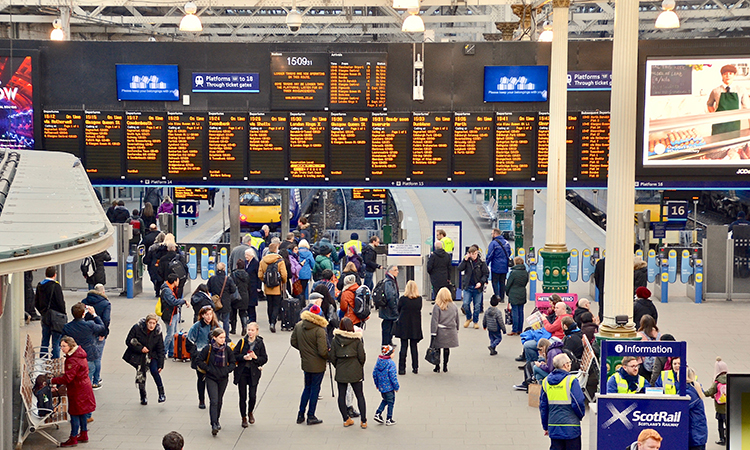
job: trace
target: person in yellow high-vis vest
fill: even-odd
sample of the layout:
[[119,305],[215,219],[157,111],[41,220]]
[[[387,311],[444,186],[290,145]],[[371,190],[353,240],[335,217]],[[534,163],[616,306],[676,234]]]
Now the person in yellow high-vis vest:
[[451,238],[447,237],[446,232],[442,229],[437,229],[436,234],[437,240],[441,241],[443,245],[443,248],[447,253],[452,254],[454,247],[454,242]]
[[681,365],[681,361],[679,357],[671,358],[671,369],[661,371],[660,375],[656,382],[656,387],[664,387],[664,394],[673,395],[677,395],[677,387],[676,383],[679,378],[679,373]]
[[650,383],[642,376],[638,375],[638,371],[640,364],[636,358],[631,356],[625,356],[622,361],[622,365],[609,379],[607,383],[607,394],[617,393],[622,394],[645,393],[645,387],[651,387]]
[[539,404],[542,426],[551,441],[550,449],[581,450],[581,430],[580,423],[585,414],[584,394],[576,377],[569,373],[571,362],[566,354],[562,353],[554,357],[553,362],[554,369],[542,382],[542,387]]

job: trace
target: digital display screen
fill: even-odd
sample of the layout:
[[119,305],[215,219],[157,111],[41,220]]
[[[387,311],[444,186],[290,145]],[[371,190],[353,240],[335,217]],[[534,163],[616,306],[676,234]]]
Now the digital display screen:
[[321,179],[326,177],[326,154],[328,135],[328,113],[296,113],[292,112],[289,116],[289,167],[291,179]]
[[330,117],[330,144],[329,148],[330,176],[331,180],[368,180],[370,173],[370,113],[353,113],[331,112]]
[[98,111],[86,111],[84,115],[84,128],[85,140],[84,155],[86,163],[86,171],[91,179],[103,180],[121,179],[122,165],[121,160],[123,144],[123,132],[122,127],[123,113],[105,113]]
[[529,180],[533,178],[533,167],[536,156],[536,113],[496,113],[495,148],[494,181],[500,181],[506,178],[513,180]]
[[[577,150],[579,145],[579,118],[578,113],[568,113],[567,117],[566,132],[566,180],[572,180],[577,179],[578,169],[578,154]],[[549,156],[549,113],[538,113],[538,120],[537,147],[537,163],[536,174],[538,179],[542,180],[546,180],[548,174]]]
[[126,168],[126,178],[147,179],[160,179],[162,175],[162,146],[165,115],[157,113],[126,112],[125,116]]
[[409,151],[411,144],[411,113],[372,113],[371,179],[375,180],[396,181],[406,180],[410,171],[408,166],[410,162]]
[[174,187],[174,200],[208,200],[208,188],[196,188]]
[[283,180],[287,178],[288,172],[287,153],[288,113],[250,113],[248,119],[249,178],[261,180]]
[[178,101],[180,97],[178,69],[178,65],[144,65],[116,64],[117,98],[121,101],[131,100],[136,101]]
[[352,191],[352,199],[357,200],[384,200],[387,198],[387,194],[386,189],[363,189],[354,188]]
[[452,131],[453,113],[434,113],[414,112],[412,119],[412,179],[417,180],[441,181],[449,178],[450,159],[452,139]]
[[245,161],[247,132],[246,128],[247,118],[244,114],[240,113],[208,112],[208,179],[241,180],[245,178]]
[[494,113],[455,113],[453,125],[453,168],[452,175],[453,181],[488,181],[492,176],[492,161],[494,153]]
[[330,110],[361,110],[384,109],[386,105],[386,87],[387,53],[332,53],[330,57]]
[[591,181],[606,180],[608,175],[609,140],[610,132],[610,112],[581,112],[580,171],[581,181]]
[[35,149],[33,92],[32,77],[32,56],[20,58],[0,57],[0,147],[18,149]]
[[272,52],[270,64],[271,72],[271,109],[276,110],[292,111],[321,110],[327,110],[329,98],[329,53],[284,53]]
[[484,102],[546,102],[548,98],[548,66],[484,66]]
[[49,110],[44,110],[42,123],[43,129],[43,144],[44,150],[51,151],[60,151],[69,153],[81,158],[82,154],[80,146],[81,139],[83,132],[83,114],[80,112]]
[[703,169],[707,167],[750,167],[750,57],[706,57],[683,59],[650,59],[646,62],[643,167],[693,167]]
[[204,156],[204,142],[206,114],[196,114],[180,112],[168,112],[167,117],[167,140],[168,146],[167,159],[167,174],[170,179],[199,181],[203,178]]

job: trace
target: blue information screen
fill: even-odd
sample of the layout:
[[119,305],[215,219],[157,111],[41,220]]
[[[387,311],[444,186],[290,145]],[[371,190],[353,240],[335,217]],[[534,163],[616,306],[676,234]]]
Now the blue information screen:
[[548,66],[485,66],[484,77],[484,102],[545,102],[548,98]]
[[259,93],[259,78],[258,73],[202,73],[192,72],[192,92],[198,92]]
[[138,65],[116,64],[117,92],[118,100],[169,101],[179,101],[179,78],[177,65]]

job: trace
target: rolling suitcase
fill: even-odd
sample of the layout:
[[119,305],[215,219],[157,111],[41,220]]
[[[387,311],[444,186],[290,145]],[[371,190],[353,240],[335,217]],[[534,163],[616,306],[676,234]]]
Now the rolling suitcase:
[[301,309],[301,303],[298,298],[290,297],[282,299],[281,310],[281,331],[291,331],[300,319]]
[[174,361],[180,360],[178,361],[186,362],[190,361],[190,354],[187,349],[187,335],[184,331],[180,331],[174,335]]

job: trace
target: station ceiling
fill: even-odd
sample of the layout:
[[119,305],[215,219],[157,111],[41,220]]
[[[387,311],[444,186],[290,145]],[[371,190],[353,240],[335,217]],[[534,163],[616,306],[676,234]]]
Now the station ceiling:
[[[178,25],[184,14],[184,2],[150,0],[0,0],[0,35],[6,38],[29,39],[48,39],[54,19],[70,20],[70,40],[129,41],[147,40],[170,41],[260,42],[476,42],[489,40],[535,40],[546,20],[551,20],[552,3],[527,3],[498,0],[422,0],[420,12],[426,27],[426,33],[403,33],[400,26],[408,13],[392,9],[392,0],[298,0],[294,4],[303,15],[303,25],[297,33],[291,32],[285,23],[287,13],[293,6],[292,0],[202,0],[195,2],[204,28],[200,34],[179,32]],[[653,23],[661,10],[661,1],[645,1],[640,3],[640,39],[706,38],[747,36],[750,25],[750,0],[725,1],[721,0],[677,0],[676,12],[681,20],[681,28],[673,30],[656,30]],[[569,16],[569,39],[576,40],[613,39],[615,2],[572,2]],[[507,33],[504,39],[501,32],[504,27]]]

